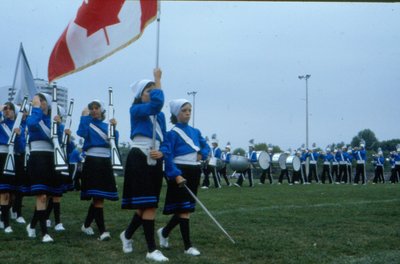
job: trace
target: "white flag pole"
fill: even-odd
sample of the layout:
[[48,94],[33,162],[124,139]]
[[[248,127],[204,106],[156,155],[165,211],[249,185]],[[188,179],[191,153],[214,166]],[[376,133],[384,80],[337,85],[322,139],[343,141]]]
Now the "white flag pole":
[[[160,33],[160,13],[161,15],[160,6],[160,1],[157,1],[157,27],[156,46],[156,68],[160,67],[159,66],[159,51]],[[152,146],[153,150],[157,149],[156,148],[156,131],[157,119],[157,115],[154,115],[153,124]]]

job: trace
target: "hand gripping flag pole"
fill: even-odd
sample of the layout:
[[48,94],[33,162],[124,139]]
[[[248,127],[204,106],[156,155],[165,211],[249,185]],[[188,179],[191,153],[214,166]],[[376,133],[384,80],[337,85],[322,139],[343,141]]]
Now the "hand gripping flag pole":
[[27,103],[27,97],[24,97],[22,104],[16,118],[16,120],[14,123],[11,134],[8,141],[8,151],[5,164],[4,167],[3,173],[6,175],[15,175],[15,166],[14,151],[14,147],[17,134],[15,131],[16,128],[19,128],[22,120],[23,114],[24,111]]
[[123,170],[122,162],[121,161],[120,154],[117,147],[115,139],[115,125],[111,124],[110,120],[114,118],[113,94],[113,90],[112,87],[109,87],[109,95],[108,116],[109,121],[108,119],[109,124],[108,131],[108,137],[110,145],[111,153],[111,158],[112,168],[115,170]]
[[185,183],[184,186],[189,193],[196,201],[202,208],[206,213],[214,222],[220,229],[229,239],[234,245],[235,243],[235,241],[233,239],[227,232],[219,223],[212,215],[204,205],[197,197],[187,186]]

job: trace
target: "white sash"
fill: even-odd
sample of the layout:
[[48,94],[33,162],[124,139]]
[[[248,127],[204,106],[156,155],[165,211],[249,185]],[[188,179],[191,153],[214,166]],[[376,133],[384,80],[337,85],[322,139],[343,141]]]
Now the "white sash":
[[193,140],[188,136],[187,135],[184,131],[179,128],[175,126],[171,129],[174,130],[191,148],[197,152],[201,149],[200,148],[194,144]]
[[51,132],[49,128],[47,127],[43,121],[42,119],[39,123],[39,124],[46,136],[50,139],[51,137]]
[[[156,132],[160,138],[161,142],[163,142],[163,134],[160,126],[158,122],[158,119],[156,122]],[[149,117],[151,121],[153,125],[154,123],[154,116],[149,116]]]
[[4,124],[1,124],[3,128],[3,129],[8,136],[9,138],[11,136],[12,132],[10,129],[7,125],[3,123]]
[[90,123],[89,126],[90,127],[102,138],[103,138],[104,141],[108,142],[108,136],[99,128],[92,123]]

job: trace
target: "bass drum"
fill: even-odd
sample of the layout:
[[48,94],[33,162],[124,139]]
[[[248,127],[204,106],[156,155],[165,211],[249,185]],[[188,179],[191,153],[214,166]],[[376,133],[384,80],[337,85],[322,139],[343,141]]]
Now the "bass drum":
[[286,169],[286,160],[289,155],[285,153],[277,153],[273,155],[272,160],[272,165],[278,168],[282,169]]
[[249,168],[250,164],[247,158],[242,156],[236,155],[231,155],[230,160],[230,166],[231,170],[238,172],[243,172]]
[[286,160],[286,167],[290,170],[297,171],[295,172],[300,171],[301,167],[301,162],[299,157],[295,155],[290,155],[292,156],[288,156]]
[[253,164],[255,168],[265,170],[269,168],[270,164],[270,157],[268,153],[264,151],[256,151],[257,158],[257,162],[253,163]]

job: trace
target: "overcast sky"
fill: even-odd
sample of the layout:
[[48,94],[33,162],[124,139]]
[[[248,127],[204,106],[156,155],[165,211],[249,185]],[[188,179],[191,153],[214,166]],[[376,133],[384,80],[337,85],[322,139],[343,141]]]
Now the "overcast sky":
[[[197,91],[195,107],[195,126],[206,136],[216,133],[222,147],[230,140],[233,148],[247,148],[248,140],[254,138],[256,143],[269,143],[285,148],[297,148],[305,142],[305,81],[297,79],[299,75],[311,74],[309,81],[309,146],[314,142],[321,147],[343,141],[348,144],[361,129],[372,129],[379,141],[400,138],[399,108],[400,86],[400,3],[360,3],[246,2],[185,2],[161,1],[160,67],[163,71],[162,82],[166,97],[164,111],[169,121],[168,101],[177,98],[193,99],[186,92]],[[12,85],[20,41],[22,42],[34,76],[47,79],[48,60],[53,47],[70,20],[74,18],[83,0],[31,0],[0,1],[0,16],[2,20],[0,28],[0,86]],[[76,100],[73,128],[76,132],[82,108],[92,99],[107,101],[108,86],[113,86],[118,126],[122,141],[129,141],[129,109],[133,96],[129,86],[132,82],[145,78],[151,78],[156,56],[156,22],[148,26],[142,37],[131,45],[92,67],[58,80],[58,84],[69,88],[69,95]]]

